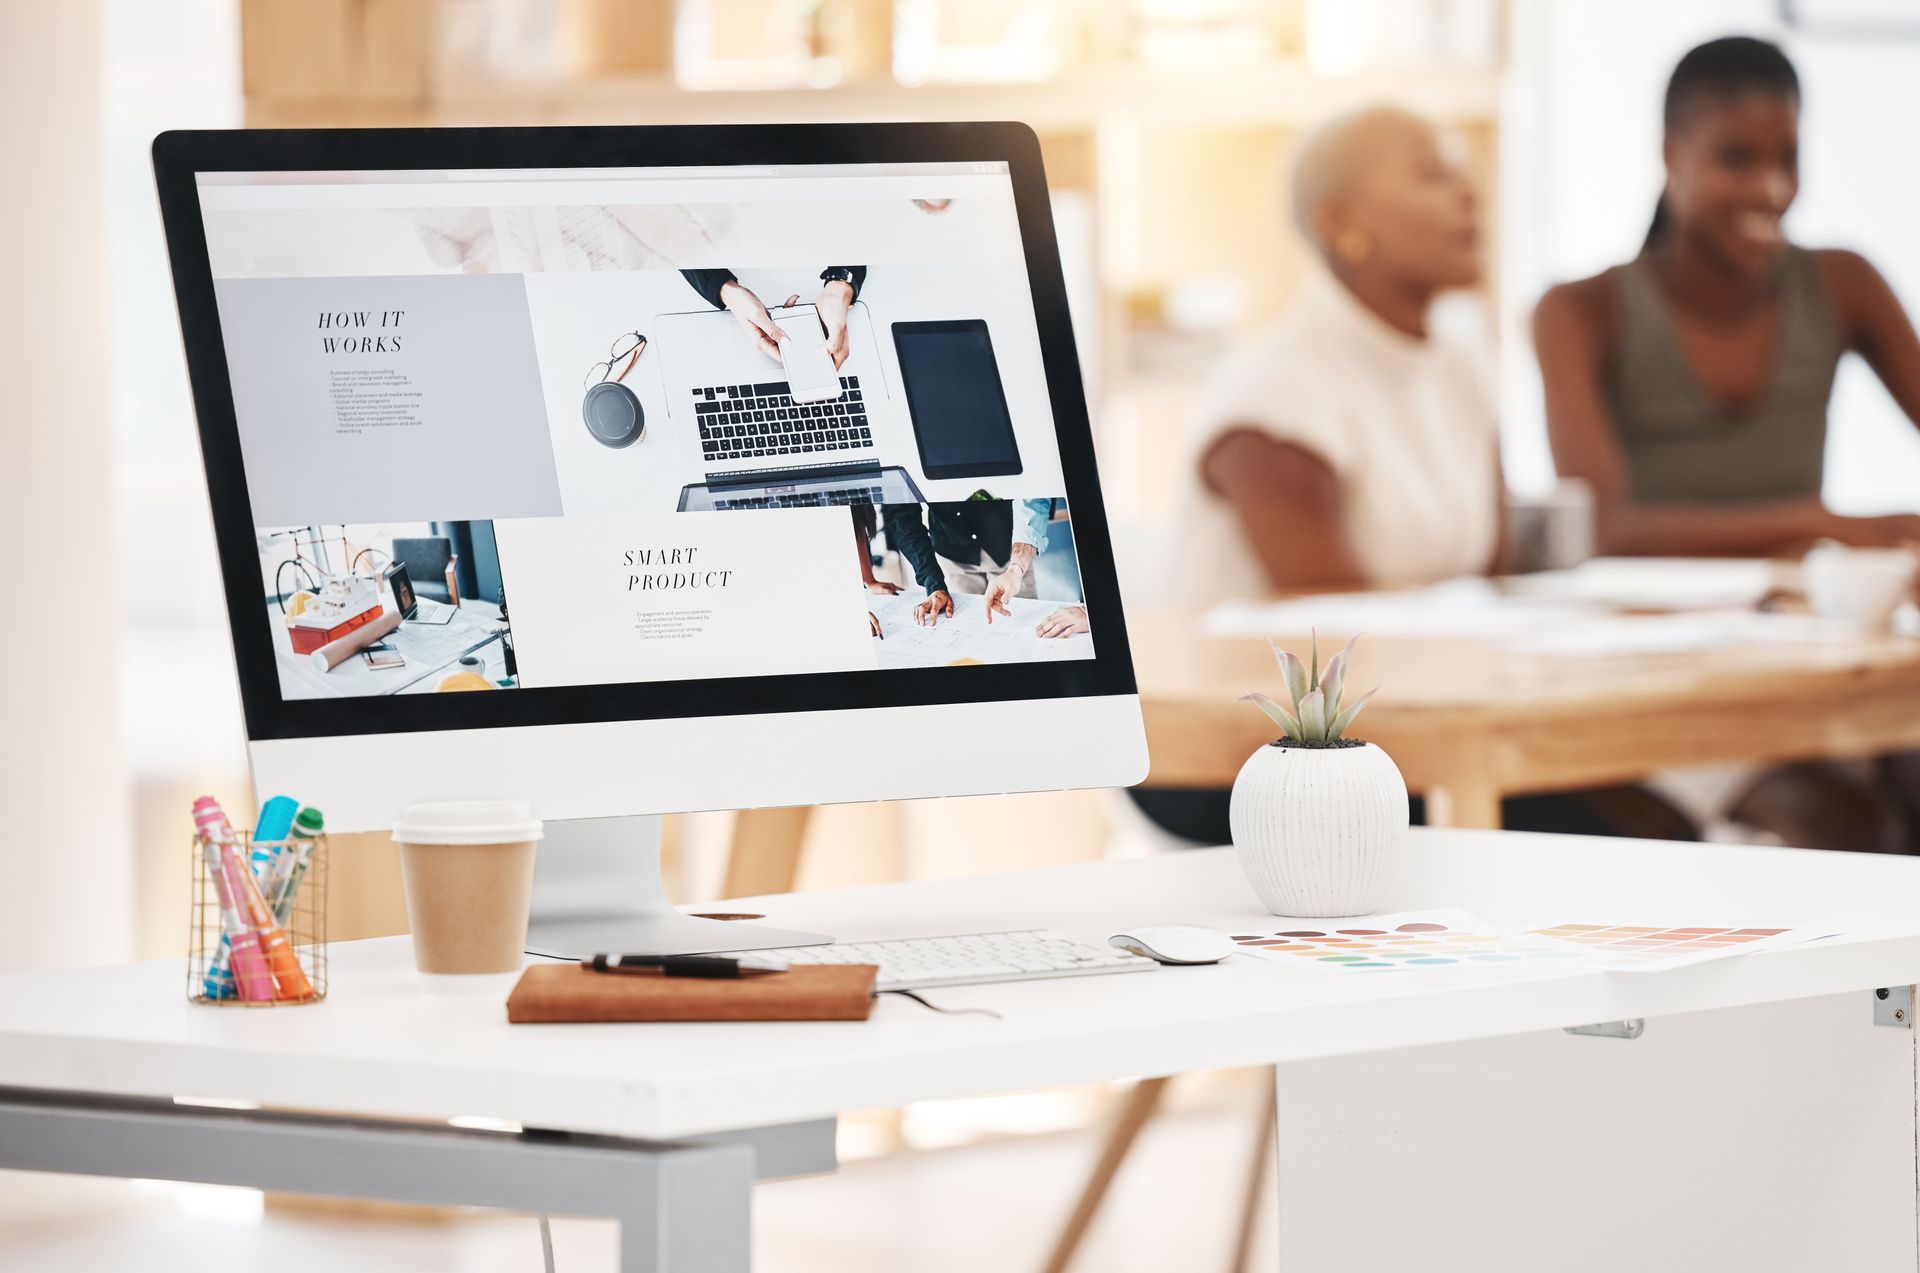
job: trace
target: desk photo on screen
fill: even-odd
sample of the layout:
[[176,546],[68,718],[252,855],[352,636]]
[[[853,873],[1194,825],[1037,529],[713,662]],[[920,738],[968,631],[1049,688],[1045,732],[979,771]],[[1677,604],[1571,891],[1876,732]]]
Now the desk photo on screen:
[[984,491],[973,500],[945,503],[862,506],[851,509],[860,576],[867,593],[873,651],[878,668],[978,665],[1094,657],[1093,638],[1071,535],[1071,523],[1065,498],[995,498]]
[[271,631],[282,696],[286,699],[378,696],[404,693],[480,691],[515,687],[510,628],[492,523],[487,520],[373,524],[329,524],[263,529],[258,532],[265,617]]

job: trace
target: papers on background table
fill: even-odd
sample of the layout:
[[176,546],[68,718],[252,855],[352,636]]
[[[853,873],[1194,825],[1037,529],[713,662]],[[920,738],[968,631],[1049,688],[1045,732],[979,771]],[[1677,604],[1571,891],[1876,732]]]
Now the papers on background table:
[[1724,610],[1707,612],[1646,615],[1596,615],[1575,624],[1556,624],[1534,632],[1517,634],[1500,642],[1504,648],[1525,653],[1596,657],[1705,651],[1748,645],[1796,645],[1859,641],[1859,631],[1841,622],[1810,615]]
[[1326,633],[1421,636],[1486,637],[1528,632],[1544,622],[1589,618],[1592,608],[1506,597],[1486,578],[1462,578],[1410,590],[1321,595],[1276,602],[1231,601],[1217,606],[1204,617],[1203,626],[1208,635],[1222,637],[1294,635],[1316,628]]
[[881,623],[884,639],[874,640],[877,663],[880,668],[942,666],[966,659],[984,663],[1000,663],[1093,658],[1093,636],[1088,632],[1060,638],[1038,638],[1035,629],[1044,619],[1068,603],[1018,598],[1009,600],[1010,616],[996,614],[992,623],[986,621],[983,597],[964,593],[954,597],[955,613],[933,625],[916,624],[912,610],[925,596],[918,589],[910,589],[893,596],[871,596],[869,609]]
[[[1516,652],[1576,657],[1600,657],[1692,652],[1748,645],[1802,645],[1856,640],[1859,633],[1844,624],[1807,615],[1760,612],[1753,606],[1772,590],[1793,584],[1796,567],[1767,561],[1596,559],[1574,570],[1494,581],[1467,577],[1409,590],[1321,595],[1276,602],[1227,602],[1205,615],[1202,629],[1216,637],[1297,636],[1315,628],[1324,634],[1480,639]],[[1622,609],[1669,611],[1673,613],[1629,614]]]
[[1410,971],[1483,968],[1572,973],[1594,971],[1643,972],[1681,967],[1826,939],[1836,934],[1776,926],[1675,926],[1576,921],[1525,929],[1500,929],[1459,909],[1384,914],[1347,920],[1287,922],[1265,932],[1242,931],[1232,937],[1248,953],[1278,962],[1340,972]]
[[1594,558],[1573,569],[1507,577],[1500,584],[1509,595],[1544,601],[1635,610],[1686,610],[1756,606],[1772,592],[1801,588],[1801,572],[1798,563],[1767,559],[1625,558]]

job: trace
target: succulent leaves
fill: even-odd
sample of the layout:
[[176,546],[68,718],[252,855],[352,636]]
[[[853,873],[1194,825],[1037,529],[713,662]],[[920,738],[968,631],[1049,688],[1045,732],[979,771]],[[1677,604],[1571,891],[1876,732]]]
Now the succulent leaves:
[[1309,739],[1326,739],[1329,722],[1326,711],[1326,702],[1320,689],[1314,689],[1301,699],[1299,707],[1299,719],[1303,737]]
[[1282,673],[1283,683],[1296,710],[1300,699],[1312,688],[1307,667],[1296,656],[1274,644],[1273,649]]
[[1252,692],[1240,697],[1238,701],[1254,703],[1280,727],[1285,737],[1297,740],[1301,737],[1298,721],[1285,707],[1266,695],[1256,692]]
[[1329,724],[1327,735],[1329,739],[1341,738],[1354,719],[1377,692],[1377,688],[1368,691],[1337,714]]
[[1253,702],[1280,726],[1285,737],[1298,741],[1338,741],[1375,692],[1371,690],[1350,703],[1344,702],[1347,678],[1358,637],[1353,638],[1340,653],[1329,661],[1323,673],[1319,664],[1317,631],[1311,637],[1309,663],[1270,641],[1293,711],[1263,694],[1249,693],[1239,700]]

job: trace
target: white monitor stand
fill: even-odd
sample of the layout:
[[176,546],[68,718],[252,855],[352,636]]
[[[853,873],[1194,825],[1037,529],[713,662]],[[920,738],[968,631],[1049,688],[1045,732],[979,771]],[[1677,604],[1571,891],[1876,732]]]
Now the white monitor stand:
[[596,953],[670,955],[757,949],[830,943],[829,936],[738,921],[705,919],[670,906],[663,887],[660,816],[627,816],[549,822],[537,856],[527,948],[530,954],[582,960]]

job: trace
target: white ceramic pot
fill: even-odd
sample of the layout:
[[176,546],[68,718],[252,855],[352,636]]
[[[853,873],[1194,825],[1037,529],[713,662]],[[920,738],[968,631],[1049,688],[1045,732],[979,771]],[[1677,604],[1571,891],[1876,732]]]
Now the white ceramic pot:
[[1390,756],[1369,742],[1358,747],[1320,748],[1269,745],[1259,748],[1242,766],[1231,793],[1230,824],[1239,862],[1263,904],[1276,916],[1333,917],[1373,912],[1407,842],[1408,802],[1403,778]]

